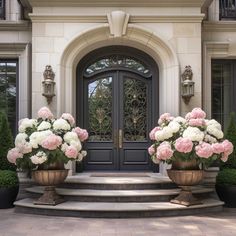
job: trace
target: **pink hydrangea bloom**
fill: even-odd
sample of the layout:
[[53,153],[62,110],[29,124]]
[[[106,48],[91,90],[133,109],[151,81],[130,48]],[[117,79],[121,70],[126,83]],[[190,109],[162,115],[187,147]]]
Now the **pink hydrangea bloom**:
[[212,143],[212,148],[214,153],[217,154],[223,153],[224,151],[224,145],[221,143],[214,143],[213,145]]
[[181,137],[177,139],[175,143],[175,147],[177,151],[183,153],[187,153],[191,152],[193,147],[193,143],[190,139],[186,138],[183,138]]
[[224,163],[225,162],[228,160],[228,156],[230,156],[226,153],[223,153],[221,159]]
[[158,130],[162,130],[161,129],[160,127],[155,127],[154,130],[153,128],[149,134],[149,136],[151,140],[155,140],[155,134]]
[[196,153],[199,157],[206,158],[208,158],[212,156],[213,154],[213,149],[211,145],[205,142],[202,142],[202,143],[198,145],[195,147]]
[[233,146],[231,142],[227,140],[224,140],[222,143],[222,144],[224,148],[224,153],[225,153],[229,155],[233,152]]
[[79,139],[83,142],[84,141],[88,138],[88,133],[86,129],[82,129],[78,127],[77,127],[73,129],[73,133],[74,132],[78,135]]
[[158,121],[158,124],[161,125],[163,123],[168,122],[174,119],[175,118],[171,116],[170,113],[165,113],[161,115]]
[[38,112],[38,118],[42,118],[44,120],[49,119],[53,119],[53,115],[49,108],[46,107],[42,107]]
[[10,163],[16,164],[16,160],[19,158],[22,158],[23,156],[22,152],[21,154],[18,148],[14,148],[12,149],[11,149],[8,151],[7,158]]
[[78,155],[78,150],[73,146],[71,145],[67,147],[65,153],[65,155],[69,158],[71,158],[76,159]]
[[62,144],[62,139],[61,137],[54,134],[50,134],[52,135],[47,136],[42,142],[41,144],[43,148],[50,150],[54,150]]
[[173,155],[173,150],[171,148],[170,144],[167,142],[163,142],[157,149],[156,155],[157,159],[161,160],[165,160],[170,159]]
[[192,114],[191,112],[190,112],[186,114],[185,119],[188,120],[193,119]]
[[206,113],[200,108],[194,108],[191,113],[191,118],[194,119],[204,119],[206,117]]
[[63,113],[61,117],[62,118],[69,121],[69,122],[72,127],[75,123],[74,117],[69,113]]
[[152,155],[156,152],[155,151],[154,145],[153,145],[149,147],[148,150],[149,155],[153,156]]
[[196,118],[198,119],[192,119],[188,120],[188,124],[191,126],[205,126],[206,124],[205,120],[200,118]]
[[32,145],[30,143],[26,142],[24,143],[22,143],[15,146],[19,149],[18,150],[23,154],[26,154],[32,152]]

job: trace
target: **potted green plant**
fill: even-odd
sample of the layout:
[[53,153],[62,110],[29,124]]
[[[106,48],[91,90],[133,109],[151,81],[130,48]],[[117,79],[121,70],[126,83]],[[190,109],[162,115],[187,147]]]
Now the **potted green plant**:
[[236,208],[236,169],[232,169],[226,168],[224,169],[222,169],[218,174],[216,178],[216,191],[220,199],[220,200],[225,202],[225,206],[229,207]]
[[236,196],[236,130],[235,113],[231,113],[230,118],[229,125],[227,129],[226,136],[227,139],[231,141],[234,146],[233,152],[232,153],[229,157],[227,161],[228,162],[222,162],[220,165],[220,170],[216,178],[216,186],[215,184],[216,191],[220,199],[220,200],[224,201],[226,206],[229,207],[236,207],[236,200],[235,202]]
[[0,170],[0,209],[10,208],[13,207],[13,204],[17,196],[19,189],[19,183],[18,179],[17,174],[15,171],[7,170]]

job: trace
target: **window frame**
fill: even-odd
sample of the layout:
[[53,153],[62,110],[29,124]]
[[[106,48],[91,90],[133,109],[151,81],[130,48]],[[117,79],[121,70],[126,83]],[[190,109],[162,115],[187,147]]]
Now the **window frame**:
[[14,128],[12,131],[13,131],[13,135],[14,137],[17,133],[18,126],[19,114],[19,60],[16,58],[0,58],[0,63],[16,63],[16,120]]
[[5,20],[6,18],[6,1],[5,0],[1,0],[2,2],[2,4],[0,4],[0,10],[1,8],[0,15],[0,20]]
[[[213,65],[225,65],[230,64],[230,83],[231,87],[230,92],[230,105],[229,103],[230,113],[235,112],[236,114],[236,96],[233,95],[236,94],[236,60],[230,59],[212,59],[211,64],[211,75],[212,73],[211,80],[211,113],[213,118],[213,114],[215,114],[213,111],[213,87],[214,89],[213,82]],[[224,116],[224,113],[220,112],[221,118],[222,121],[222,116]],[[222,125],[223,127],[223,124],[221,120]],[[221,81],[221,85],[223,84]],[[224,76],[220,77],[223,78],[223,77]],[[225,126],[224,128],[226,128]],[[222,103],[222,100],[221,101]],[[223,120],[224,122],[224,119]]]

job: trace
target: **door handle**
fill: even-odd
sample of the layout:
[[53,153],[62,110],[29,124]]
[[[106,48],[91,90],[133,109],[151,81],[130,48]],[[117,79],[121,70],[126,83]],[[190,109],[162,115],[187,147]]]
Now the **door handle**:
[[117,149],[119,145],[118,135],[118,131],[116,129],[114,132],[114,148],[116,148]]
[[121,129],[119,129],[119,136],[118,145],[121,150],[123,147],[123,130]]

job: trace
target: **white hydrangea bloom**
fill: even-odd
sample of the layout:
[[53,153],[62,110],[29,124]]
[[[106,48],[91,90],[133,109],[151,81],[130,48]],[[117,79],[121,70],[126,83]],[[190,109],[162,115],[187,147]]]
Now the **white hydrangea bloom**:
[[77,161],[78,159],[78,161],[82,161],[84,156],[83,157],[82,153],[78,153]]
[[204,138],[204,141],[212,144],[218,142],[216,141],[218,140],[210,135],[206,134]]
[[155,139],[158,141],[163,141],[172,137],[173,135],[172,129],[171,128],[167,126],[168,127],[164,127],[162,130],[158,130],[155,134]]
[[188,121],[182,117],[179,116],[175,118],[174,119],[173,121],[184,124]]
[[69,145],[71,142],[72,141],[78,142],[79,140],[78,135],[74,132],[67,132],[64,136],[63,138],[65,142],[67,142]]
[[53,124],[53,129],[56,130],[70,130],[71,128],[71,127],[67,121],[61,118],[59,119],[57,119]]
[[198,142],[203,141],[204,137],[204,132],[203,132],[199,129],[196,127],[189,127],[183,132],[183,136],[184,138],[188,138],[192,141],[196,141]]
[[26,138],[27,140],[28,136],[26,133],[18,133],[15,139],[15,144],[16,148],[18,145],[22,145],[22,144],[26,143]]
[[30,157],[31,160],[33,164],[37,165],[40,164],[45,163],[43,162],[47,161],[47,155],[43,152],[41,151],[39,152],[35,155]]
[[19,132],[23,133],[24,132],[25,132],[27,128],[34,128],[32,127],[37,125],[37,120],[35,119],[30,119],[26,118],[21,120],[20,119],[19,126],[19,130],[18,128]]
[[171,127],[172,132],[174,133],[178,132],[181,126],[178,122],[174,121],[171,121],[168,126],[170,129]]
[[83,150],[82,149],[81,153],[83,156],[83,157],[87,156],[87,151]]
[[38,126],[37,130],[39,131],[46,130],[51,128],[51,126],[50,122],[42,121],[40,125]]
[[67,143],[63,143],[61,146],[61,150],[64,152],[65,152],[69,145]]
[[222,131],[223,130],[218,129],[217,126],[213,125],[209,125],[208,127],[207,125],[207,132],[211,135],[212,135],[218,139],[222,139],[224,135]]
[[216,129],[221,130],[222,130],[221,124],[215,120],[213,119],[211,120],[206,120],[206,125],[209,126],[214,126]]
[[75,147],[78,151],[79,152],[82,148],[82,146],[80,140],[76,141],[75,140],[71,140],[70,143],[70,145]]
[[31,144],[33,148],[38,148],[38,145],[41,145],[42,141],[48,136],[54,133],[51,132],[53,131],[48,130],[44,130],[46,131],[34,132],[30,135],[30,144]]

